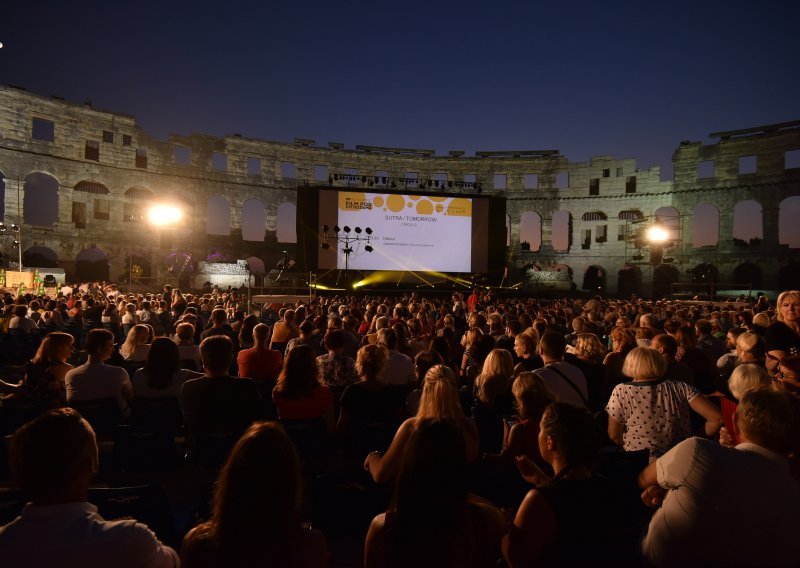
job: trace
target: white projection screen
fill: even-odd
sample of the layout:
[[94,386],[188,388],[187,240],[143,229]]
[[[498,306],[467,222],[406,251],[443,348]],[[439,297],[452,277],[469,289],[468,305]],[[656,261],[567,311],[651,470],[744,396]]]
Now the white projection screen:
[[[329,238],[334,236],[334,227],[338,225],[340,241],[346,234],[344,228],[349,226],[351,238],[356,236],[356,227],[361,228],[360,238],[365,238],[367,226],[372,230],[371,240],[372,252],[366,251],[366,241],[353,241],[350,246],[353,251],[349,256],[349,269],[372,270],[430,272],[486,272],[488,260],[488,229],[489,207],[487,198],[458,195],[432,195],[319,190],[319,226],[329,226]],[[330,238],[330,248],[319,250],[318,264],[320,269],[345,269],[344,244]],[[324,240],[320,233],[320,246]]]

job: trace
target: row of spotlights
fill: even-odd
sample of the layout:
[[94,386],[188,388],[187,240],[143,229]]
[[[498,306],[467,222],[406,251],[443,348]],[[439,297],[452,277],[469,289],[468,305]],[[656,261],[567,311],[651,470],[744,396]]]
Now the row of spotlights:
[[11,231],[18,232],[20,231],[20,226],[16,224],[11,224],[13,225],[8,226],[4,223],[0,223],[0,233],[2,233],[6,232],[10,229]]
[[[333,232],[336,233],[343,231],[346,233],[350,233],[353,229],[348,226],[341,228],[337,225],[333,226]],[[363,231],[370,236],[373,232],[370,227],[366,227]],[[328,225],[323,225],[322,229],[325,234],[331,229]],[[357,226],[354,230],[356,234],[361,234],[363,230]]]

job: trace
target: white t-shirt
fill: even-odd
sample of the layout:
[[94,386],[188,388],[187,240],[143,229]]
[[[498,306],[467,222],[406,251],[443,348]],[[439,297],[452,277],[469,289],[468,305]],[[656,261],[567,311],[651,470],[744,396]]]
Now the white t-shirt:
[[[541,377],[546,385],[557,397],[559,401],[569,403],[581,407],[586,407],[585,401],[588,401],[588,387],[586,379],[582,371],[577,367],[563,361],[558,361],[532,371]],[[553,368],[557,369],[571,381],[572,385],[559,373]]]
[[176,568],[180,564],[178,556],[174,550],[162,544],[148,527],[132,520],[106,521],[97,512],[97,508],[86,501],[48,506],[26,505],[19,518],[0,528],[0,566],[23,568],[45,567],[76,568],[112,567],[117,568],[137,567],[160,568]]
[[121,410],[127,411],[127,404],[122,394],[124,384],[130,386],[130,381],[127,371],[122,368],[99,363],[91,364],[87,363],[68,371],[65,377],[67,401],[83,401],[107,398],[115,398]]
[[642,545],[645,556],[656,566],[796,566],[800,553],[800,542],[797,531],[800,526],[800,485],[792,478],[787,460],[767,449],[751,443],[743,443],[732,449],[702,438],[688,438],[656,461],[657,480],[660,486],[669,490],[660,508],[654,513]]

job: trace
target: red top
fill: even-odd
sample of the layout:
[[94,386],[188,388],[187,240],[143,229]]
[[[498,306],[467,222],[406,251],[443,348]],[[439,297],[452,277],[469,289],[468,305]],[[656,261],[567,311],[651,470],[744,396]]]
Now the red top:
[[736,425],[734,414],[738,404],[725,396],[720,396],[721,410],[723,417],[725,427],[734,438],[737,445],[741,442],[740,434]]
[[237,360],[239,371],[239,376],[254,379],[277,379],[282,367],[283,357],[279,351],[270,349],[263,349],[252,348],[242,350],[238,353]]
[[312,391],[311,396],[289,399],[273,391],[273,397],[278,413],[279,419],[298,420],[306,420],[315,418],[319,418],[327,414],[333,403],[333,396],[331,390],[326,386],[319,385]]

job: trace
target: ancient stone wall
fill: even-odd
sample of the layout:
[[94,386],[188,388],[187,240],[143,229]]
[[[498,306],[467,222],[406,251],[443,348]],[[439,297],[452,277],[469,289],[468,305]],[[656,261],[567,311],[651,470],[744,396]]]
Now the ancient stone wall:
[[[294,227],[278,227],[279,210],[291,213],[296,207],[296,187],[302,184],[377,190],[415,190],[506,195],[509,233],[508,259],[512,275],[525,267],[570,269],[578,289],[588,268],[604,277],[607,291],[617,291],[620,269],[639,272],[645,294],[656,273],[686,281],[692,277],[687,271],[700,264],[715,264],[722,282],[742,277],[741,264],[755,264],[761,273],[760,287],[777,287],[779,268],[798,261],[798,251],[778,243],[779,208],[787,197],[800,195],[800,168],[785,168],[786,153],[800,149],[800,122],[719,134],[717,144],[682,143],[674,153],[675,181],[661,181],[659,167],[638,171],[634,160],[600,156],[585,162],[570,162],[557,151],[485,151],[469,157],[461,150],[438,156],[433,150],[359,146],[350,150],[333,141],[322,147],[312,140],[297,139],[291,143],[271,142],[238,136],[171,135],[166,143],[146,135],[131,116],[32,94],[17,88],[0,86],[0,170],[4,179],[4,220],[23,223],[23,250],[27,253],[51,250],[59,265],[74,276],[78,257],[90,250],[109,258],[111,279],[120,277],[134,261],[149,263],[151,276],[161,276],[176,252],[190,253],[199,262],[213,253],[232,259],[257,257],[269,268],[281,249],[292,246]],[[737,203],[754,199],[763,209],[763,239],[759,242],[733,242],[733,209]],[[719,212],[719,237],[716,245],[693,248],[693,213],[697,206],[713,205]],[[169,229],[155,229],[142,218],[148,206],[156,201],[182,202],[188,222]],[[675,223],[674,244],[657,257],[635,237],[640,228],[666,220]],[[34,224],[26,207],[40,207],[55,190],[58,204],[52,223]],[[209,208],[229,207],[230,225],[209,232]],[[243,235],[244,216],[263,217],[264,237]],[[556,250],[555,233],[566,228],[570,238]],[[754,173],[741,173],[741,157],[756,164]],[[656,219],[657,210],[673,206],[679,214]],[[698,178],[698,168],[714,161],[712,175]],[[562,218],[569,213],[569,226],[559,229],[553,217]],[[10,243],[0,242],[7,256]]]

